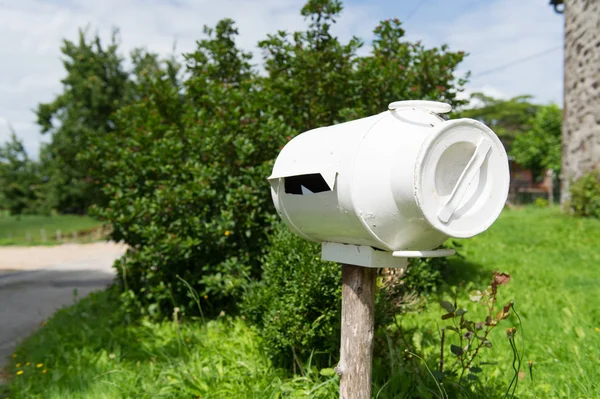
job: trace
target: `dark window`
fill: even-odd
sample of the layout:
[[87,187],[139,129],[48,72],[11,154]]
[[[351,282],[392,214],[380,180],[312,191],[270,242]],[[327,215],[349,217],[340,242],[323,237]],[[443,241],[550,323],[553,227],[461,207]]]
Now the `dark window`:
[[318,174],[310,174],[285,177],[285,193],[290,194],[300,195],[330,191],[331,189],[326,182],[322,175],[317,173]]

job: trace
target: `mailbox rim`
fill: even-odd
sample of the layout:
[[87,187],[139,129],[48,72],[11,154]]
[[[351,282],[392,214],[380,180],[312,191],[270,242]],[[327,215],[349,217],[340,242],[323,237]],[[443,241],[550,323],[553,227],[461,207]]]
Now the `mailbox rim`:
[[[503,210],[508,197],[510,182],[510,176],[507,153],[498,136],[486,125],[476,120],[467,118],[446,121],[438,126],[436,131],[432,132],[423,142],[415,163],[414,197],[427,223],[434,229],[450,237],[461,238],[469,238],[484,232],[497,220]],[[481,132],[481,136],[486,138],[493,143],[492,150],[488,156],[499,157],[496,164],[500,161],[503,165],[502,169],[496,172],[504,175],[502,179],[498,179],[490,189],[494,192],[495,201],[499,204],[491,211],[478,215],[486,219],[467,229],[456,229],[449,223],[443,223],[439,221],[437,215],[440,209],[433,209],[425,200],[425,187],[430,185],[424,180],[424,169],[431,166],[431,162],[437,164],[438,160],[430,160],[429,156],[440,138],[449,131],[460,127],[475,128]],[[493,187],[504,182],[504,187]]]

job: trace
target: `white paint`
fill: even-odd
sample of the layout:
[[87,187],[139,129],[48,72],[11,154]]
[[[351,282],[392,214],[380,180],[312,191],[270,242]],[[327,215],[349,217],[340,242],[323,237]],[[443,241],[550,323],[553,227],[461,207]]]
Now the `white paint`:
[[462,201],[466,193],[472,186],[476,176],[480,173],[480,170],[491,148],[491,144],[488,139],[482,138],[478,144],[469,162],[457,181],[455,186],[451,193],[450,197],[442,208],[438,214],[438,219],[444,223],[448,223],[450,219]]
[[443,257],[455,255],[456,251],[452,249],[437,249],[439,250],[417,251],[394,251],[391,255],[395,257],[406,258],[411,258],[434,257]]
[[[297,136],[284,147],[276,160],[270,180],[273,199],[279,214],[292,230],[304,238],[318,242],[348,244],[371,247],[389,251],[427,251],[437,248],[449,237],[471,237],[484,231],[497,219],[506,201],[509,185],[508,159],[505,150],[497,136],[486,125],[471,119],[445,120],[431,110],[448,112],[448,104],[411,101],[391,103],[389,110],[373,116],[332,126],[315,129]],[[285,193],[285,177],[321,173],[331,191],[317,192],[307,196]],[[326,250],[328,260],[345,261],[348,256]],[[353,255],[356,251],[350,247],[341,247]]]
[[385,267],[402,268],[407,266],[407,258],[393,257],[391,253],[386,251],[377,250],[369,246],[361,246],[327,242],[322,242],[322,259],[325,260],[365,267],[381,268]]
[[407,100],[403,101],[398,101],[390,103],[388,107],[389,110],[393,110],[397,109],[406,108],[418,107],[436,113],[449,113],[452,109],[451,105],[446,103],[434,101],[416,100]]

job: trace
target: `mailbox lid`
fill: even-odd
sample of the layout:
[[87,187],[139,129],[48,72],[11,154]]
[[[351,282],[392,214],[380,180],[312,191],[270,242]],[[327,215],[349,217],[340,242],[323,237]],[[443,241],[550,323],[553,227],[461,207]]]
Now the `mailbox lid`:
[[426,138],[420,149],[415,167],[414,191],[416,200],[427,222],[436,229],[451,237],[464,238],[471,237],[484,231],[497,219],[505,205],[509,188],[509,171],[507,154],[501,142],[494,132],[480,122],[470,119],[459,119],[444,122],[435,127],[434,131]]

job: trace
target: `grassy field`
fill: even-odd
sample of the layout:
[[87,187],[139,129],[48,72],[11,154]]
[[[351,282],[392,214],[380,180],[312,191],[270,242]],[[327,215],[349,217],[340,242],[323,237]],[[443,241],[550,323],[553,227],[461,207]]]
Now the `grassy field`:
[[318,375],[288,379],[282,371],[273,368],[260,349],[258,339],[241,319],[226,316],[213,321],[180,323],[175,321],[162,323],[143,322],[129,325],[124,314],[114,309],[115,297],[108,291],[91,295],[74,306],[58,312],[39,333],[30,338],[13,357],[11,369],[12,381],[9,392],[3,394],[11,398],[171,398],[270,398],[289,397],[290,393],[298,397],[323,397],[320,392],[331,393],[335,391],[335,379]]
[[[337,378],[330,369],[317,370],[305,364],[302,376],[292,376],[273,366],[260,349],[260,338],[239,318],[226,316],[207,322],[195,320],[154,323],[147,321],[128,323],[127,315],[118,310],[115,296],[109,291],[94,295],[58,312],[39,332],[27,340],[14,355],[8,370],[10,385],[4,388],[4,396],[12,398],[152,398],[156,397],[247,398],[337,398]],[[483,314],[480,305],[469,301],[468,292],[475,288],[485,289],[493,270],[511,273],[511,281],[499,290],[499,304],[512,300],[523,321],[521,326],[513,313],[491,336],[492,348],[482,350],[478,361],[494,363],[482,366],[479,383],[462,396],[470,398],[502,398],[512,377],[512,351],[506,336],[506,327],[517,326],[517,344],[520,349],[524,337],[523,363],[533,360],[532,375],[525,365],[516,392],[517,398],[600,398],[600,272],[600,221],[571,218],[554,209],[527,208],[523,210],[507,210],[489,231],[475,238],[461,241],[463,258],[452,259],[453,268],[464,283],[457,288],[458,302],[477,318]],[[437,302],[441,299],[452,300],[449,289],[429,298],[425,311],[404,316],[400,322],[408,337],[412,349],[424,357],[432,369],[437,364],[439,351],[439,328],[446,323],[439,317],[444,313]],[[407,397],[440,397],[432,383],[418,396],[416,387],[397,360],[404,354],[404,346],[396,343],[389,348],[391,355],[376,359],[374,393],[378,398]],[[384,368],[391,377],[385,381],[380,377]]]
[[[458,293],[464,307],[475,312],[478,305],[469,301],[467,292],[474,288],[485,289],[485,281],[493,270],[510,273],[512,278],[509,284],[500,288],[503,303],[512,300],[523,321],[523,327],[517,334],[517,344],[520,349],[520,338],[525,338],[524,362],[533,361],[533,381],[529,375],[528,367],[524,367],[525,377],[518,385],[518,398],[600,398],[600,392],[600,287],[600,221],[574,218],[561,214],[558,209],[528,209],[505,211],[496,224],[484,234],[462,242],[464,246],[461,252],[466,257],[466,263],[454,258],[454,267],[463,267],[467,281],[475,282],[473,287],[466,286]],[[512,315],[504,327],[496,329],[491,339],[495,346],[482,355],[486,361],[497,361],[498,365],[484,367],[484,375],[489,375],[488,383],[504,381],[507,386],[512,374],[512,352],[506,336],[506,327],[518,326],[518,320]],[[404,322],[408,326],[417,326],[424,331],[437,329],[437,324],[443,325],[438,313],[429,311],[424,314],[409,315]],[[432,339],[437,340],[436,331]]]
[[8,216],[0,216],[0,245],[49,245],[58,243],[57,238],[57,230],[60,230],[60,234],[64,240],[69,240],[73,239],[73,233],[77,233],[77,236],[82,239],[94,229],[102,225],[97,221],[87,216],[69,215],[44,216],[38,215]]

